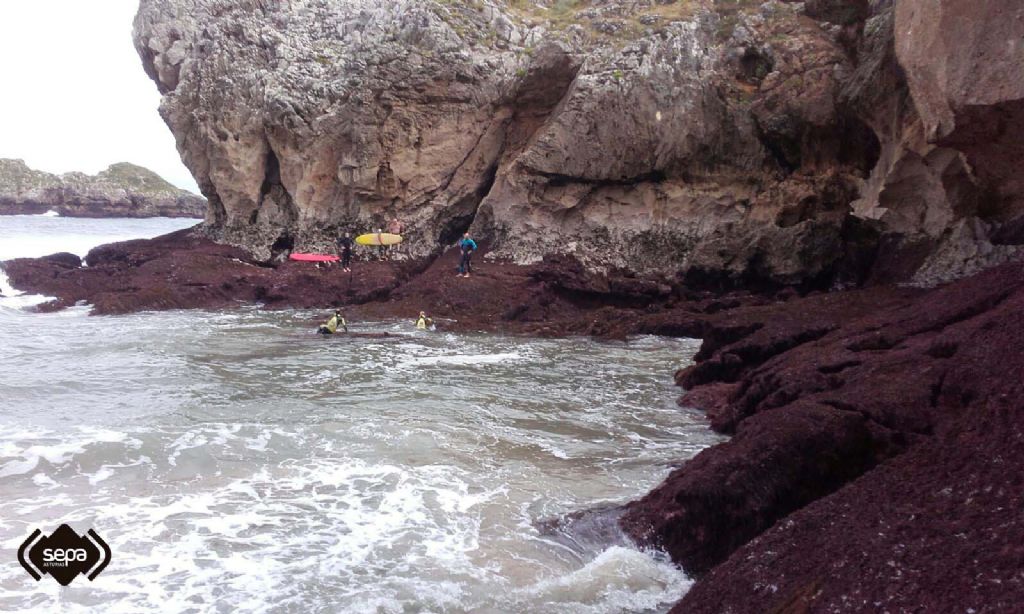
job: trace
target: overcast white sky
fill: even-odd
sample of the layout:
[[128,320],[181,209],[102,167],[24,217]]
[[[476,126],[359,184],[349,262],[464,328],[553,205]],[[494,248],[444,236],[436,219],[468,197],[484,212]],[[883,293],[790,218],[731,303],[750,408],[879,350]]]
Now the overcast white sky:
[[158,114],[159,94],[154,83],[146,76],[131,40],[132,22],[139,0],[0,0],[0,158],[21,158],[34,169],[60,173],[76,170],[93,174],[116,162],[127,161],[149,168],[180,187],[198,191],[193,178],[179,160],[173,137]]

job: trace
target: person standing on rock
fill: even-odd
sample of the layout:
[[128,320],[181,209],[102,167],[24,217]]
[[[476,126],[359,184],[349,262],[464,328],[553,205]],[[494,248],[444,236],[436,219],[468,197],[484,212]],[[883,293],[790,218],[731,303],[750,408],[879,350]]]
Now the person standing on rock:
[[343,236],[338,238],[337,241],[342,268],[344,272],[351,272],[351,267],[352,249],[354,243],[350,235],[347,231]]
[[458,243],[461,253],[460,263],[458,269],[458,274],[463,277],[469,277],[472,270],[471,263],[472,256],[477,248],[476,242],[471,238],[468,231]]
[[[393,217],[387,226],[387,233],[393,234],[401,236],[404,229],[404,225],[397,217]],[[401,245],[400,243],[389,247],[389,250],[392,256],[397,255]]]
[[375,232],[376,232],[377,246],[378,253],[380,260],[387,260],[387,246],[383,242],[383,236],[382,238],[383,231],[381,228],[377,228]]

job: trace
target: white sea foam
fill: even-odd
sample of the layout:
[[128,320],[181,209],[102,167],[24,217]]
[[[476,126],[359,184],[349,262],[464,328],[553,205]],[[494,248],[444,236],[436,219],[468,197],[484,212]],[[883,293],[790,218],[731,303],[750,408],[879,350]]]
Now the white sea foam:
[[654,610],[660,605],[677,601],[684,595],[692,583],[683,572],[673,565],[662,555],[643,552],[620,546],[612,546],[578,570],[560,577],[544,580],[515,593],[516,600],[525,604],[540,603],[545,605],[530,609],[534,612],[568,612],[598,614]]
[[0,266],[0,294],[2,294],[6,297],[12,297],[21,294],[21,292],[13,288],[5,271]]
[[487,364],[507,363],[520,361],[524,358],[519,352],[504,352],[491,354],[455,354],[411,357],[401,362],[401,366],[449,365],[460,366],[473,366]]
[[11,311],[23,311],[54,299],[51,297],[41,295],[18,293],[13,295],[3,292],[4,296],[0,298],[0,310],[5,309]]
[[89,484],[94,486],[99,483],[113,476],[114,472],[111,467],[104,465],[96,472],[88,477]]
[[40,473],[38,473],[33,476],[32,480],[35,485],[42,487],[54,487],[58,486],[58,483],[47,475]]
[[241,425],[222,425],[214,431],[189,431],[182,434],[169,445],[169,452],[168,461],[172,466],[177,464],[177,459],[186,451],[212,445],[223,445],[241,429]]
[[[17,515],[36,515],[55,506],[82,510],[72,518],[89,519],[116,550],[118,562],[90,585],[91,594],[103,599],[107,612],[186,611],[204,603],[204,608],[259,612],[300,609],[315,595],[335,595],[349,612],[408,611],[410,607],[436,611],[462,610],[603,613],[646,611],[679,599],[690,583],[683,574],[661,557],[618,546],[596,554],[579,569],[531,581],[529,574],[517,580],[503,577],[501,569],[527,553],[516,554],[503,565],[481,551],[486,519],[510,494],[506,484],[488,490],[473,486],[468,470],[445,464],[406,466],[315,454],[303,461],[265,464],[246,477],[225,480],[214,475],[201,476],[188,490],[166,488],[155,494],[115,498],[117,474],[149,461],[141,456],[132,462],[106,463],[88,476],[88,500],[77,500],[70,495],[40,494],[40,503],[21,501]],[[50,431],[10,431],[0,434],[0,453],[65,466],[95,444],[117,443],[138,453],[164,439],[162,430],[134,434],[102,429],[82,429],[79,436],[59,444],[25,443],[50,440]],[[304,441],[302,432],[212,424],[191,429],[166,441],[169,468],[180,454],[196,449],[220,458],[238,444],[264,451],[272,435],[281,440]],[[16,582],[17,570],[0,570],[0,585],[12,587],[0,604],[24,603],[21,598],[61,600],[64,611],[86,611],[90,600],[66,603],[55,586]],[[32,481],[47,493],[58,483],[37,471]],[[532,530],[526,518],[516,523],[522,531]]]
[[42,303],[52,299],[50,297],[39,295],[29,295],[14,288],[10,283],[9,277],[0,265],[0,298],[0,309],[15,310],[20,311]]
[[568,452],[567,452],[562,448],[540,440],[537,444],[539,447],[557,458],[565,460],[571,458]]
[[[109,612],[184,611],[196,602],[252,612],[275,611],[291,600],[309,599],[303,590],[342,589],[350,591],[353,603],[384,604],[397,611],[419,600],[449,607],[457,606],[461,595],[459,583],[442,581],[443,573],[474,574],[474,566],[468,555],[478,547],[479,516],[471,511],[490,497],[488,493],[468,493],[466,484],[450,468],[430,466],[411,471],[394,466],[372,466],[361,462],[337,461],[296,467],[282,475],[255,475],[219,488],[170,496],[138,497],[128,503],[103,505],[103,532],[109,542],[118,544],[118,567],[109,569],[94,585],[96,589],[119,596]],[[437,574],[437,581],[403,587],[387,574],[417,563]],[[235,545],[242,549],[227,552],[218,544]],[[404,557],[393,557],[394,551],[405,552]],[[146,582],[134,581],[142,573]]]
[[126,434],[110,430],[85,427],[78,430],[78,437],[71,438],[57,434],[34,438],[34,442],[26,446],[21,446],[7,437],[0,439],[0,459],[5,458],[12,459],[0,465],[0,478],[26,474],[33,471],[42,460],[53,466],[60,466],[69,463],[75,455],[84,453],[88,446],[105,443],[123,443],[129,439]]

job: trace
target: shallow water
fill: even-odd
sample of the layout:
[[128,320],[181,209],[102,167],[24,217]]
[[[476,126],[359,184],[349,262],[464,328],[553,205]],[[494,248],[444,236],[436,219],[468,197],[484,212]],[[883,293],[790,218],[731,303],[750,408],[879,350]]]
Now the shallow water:
[[[355,323],[360,331],[390,331],[394,338],[320,338],[310,333],[320,315],[307,312],[171,312],[87,318],[85,306],[52,315],[19,311],[27,297],[0,298],[0,340],[6,358],[0,366],[0,545],[11,564],[0,566],[0,611],[34,609],[85,611],[102,604],[106,611],[457,612],[654,612],[667,610],[689,586],[685,576],[657,553],[640,552],[613,534],[611,543],[583,533],[569,536],[543,529],[543,522],[572,511],[628,501],[654,487],[678,461],[716,441],[700,416],[676,407],[671,375],[698,349],[695,341],[644,337],[625,343],[599,343],[584,339],[551,340],[415,331],[410,323]],[[35,527],[48,533],[64,521],[81,532],[93,527],[112,546],[113,562],[92,584],[82,577],[66,589],[47,578],[37,583],[15,563],[15,550]]]

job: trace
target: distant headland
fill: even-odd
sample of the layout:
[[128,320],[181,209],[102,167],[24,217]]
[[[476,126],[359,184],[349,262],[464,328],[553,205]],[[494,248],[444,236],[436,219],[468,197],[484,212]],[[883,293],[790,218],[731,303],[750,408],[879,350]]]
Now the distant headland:
[[73,172],[58,175],[31,169],[24,161],[15,159],[0,159],[0,215],[43,214],[52,211],[62,216],[99,218],[114,217],[180,217],[203,218],[207,204],[204,198],[174,186],[152,171],[136,165],[124,162],[115,164],[95,175]]

